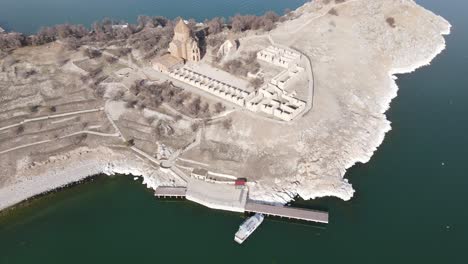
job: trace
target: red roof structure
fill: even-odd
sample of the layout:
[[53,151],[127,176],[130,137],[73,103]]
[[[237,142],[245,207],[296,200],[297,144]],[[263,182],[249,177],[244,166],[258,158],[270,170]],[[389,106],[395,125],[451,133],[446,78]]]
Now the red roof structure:
[[246,182],[246,179],[240,178],[241,179],[236,179],[235,184],[235,186],[245,186]]

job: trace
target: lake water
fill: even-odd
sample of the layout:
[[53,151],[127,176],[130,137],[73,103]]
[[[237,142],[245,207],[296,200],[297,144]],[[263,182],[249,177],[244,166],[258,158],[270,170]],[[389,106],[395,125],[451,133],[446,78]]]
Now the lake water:
[[[422,68],[414,73],[399,77],[399,96],[394,100],[388,113],[393,128],[369,163],[353,167],[347,174],[357,192],[350,203],[331,198],[297,203],[298,205],[329,209],[331,223],[325,227],[268,219],[243,246],[236,245],[232,237],[243,219],[240,214],[211,210],[189,202],[157,200],[144,186],[128,177],[98,177],[93,181],[33,200],[28,204],[0,216],[0,263],[169,263],[185,261],[191,263],[381,263],[467,263],[466,254],[468,247],[468,51],[468,3],[464,0],[419,0],[420,4],[443,16],[453,24],[452,33],[448,38],[447,49],[433,61],[431,66]],[[138,1],[122,0],[101,0],[97,9],[91,9],[93,1],[51,0],[34,1],[20,0],[0,0],[0,19],[8,21],[8,27],[26,32],[33,31],[40,25],[69,21],[87,23],[105,16],[123,18],[130,18],[140,13],[169,16],[184,15],[201,19],[218,15],[231,15],[237,12],[259,13],[272,8],[279,11],[287,7],[294,8],[302,1],[243,0],[231,1],[200,0],[196,1]],[[45,6],[53,3],[59,5],[52,10]],[[180,9],[181,3],[191,3],[188,8]]]
[[180,16],[186,18],[194,18],[199,21],[217,16],[230,17],[237,13],[244,14],[262,14],[266,11],[273,10],[281,15],[286,8],[294,9],[303,4],[306,0],[178,0],[174,1],[170,0],[76,0],[0,0],[0,25],[6,29],[27,33],[33,33],[43,26],[65,23],[82,24],[88,26],[95,21],[108,17],[114,19],[135,22],[138,15],[163,16],[173,18]]

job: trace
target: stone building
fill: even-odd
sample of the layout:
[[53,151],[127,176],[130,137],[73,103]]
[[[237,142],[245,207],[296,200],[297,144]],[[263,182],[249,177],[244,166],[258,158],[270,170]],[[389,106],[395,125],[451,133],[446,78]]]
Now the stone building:
[[158,71],[168,73],[175,70],[180,67],[184,66],[184,61],[182,58],[176,57],[170,54],[166,54],[153,60],[152,63],[153,68]]
[[223,58],[233,53],[238,49],[239,45],[239,41],[231,37],[229,37],[220,47],[217,54],[218,56]]
[[196,61],[194,62],[200,61],[201,57],[200,50],[197,40],[195,39],[191,30],[185,23],[182,19],[175,25],[174,33],[174,37],[172,41],[169,45],[169,50],[172,56],[184,59],[186,61]]

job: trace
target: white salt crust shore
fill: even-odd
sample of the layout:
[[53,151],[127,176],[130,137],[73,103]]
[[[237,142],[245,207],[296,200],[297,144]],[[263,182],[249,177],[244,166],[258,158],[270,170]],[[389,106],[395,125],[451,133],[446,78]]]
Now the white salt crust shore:
[[[57,168],[37,177],[28,177],[28,179],[13,184],[4,188],[0,189],[0,211],[30,198],[43,193],[49,192],[70,184],[81,181],[93,175],[102,174],[110,175],[121,174],[137,176],[143,177],[143,183],[149,188],[156,189],[159,185],[174,186],[186,185],[176,177],[172,175],[157,171],[141,162],[120,159],[116,161],[97,161],[91,160],[71,163],[61,168]],[[353,196],[354,190],[352,192],[340,190],[294,190],[275,192],[272,188],[265,186],[253,186],[250,196],[255,200],[279,204],[283,204],[293,200],[296,195],[298,195],[305,199],[311,199],[328,196],[334,196],[348,201]],[[398,68],[392,68],[388,74],[392,81],[387,94],[382,96],[383,114],[389,109],[391,101],[397,96],[398,87],[396,83],[396,74],[401,74],[410,73],[424,66],[430,65],[430,62],[446,48],[445,39],[437,47],[432,54],[430,54],[424,59],[407,66]],[[345,167],[345,171],[357,163],[367,163],[377,149],[382,143],[387,132],[391,130],[390,121],[379,132],[371,145],[375,146],[363,155],[349,161]],[[442,31],[440,35],[449,35],[451,26],[449,23],[448,28]]]
[[[326,189],[322,190],[318,189],[313,189],[305,187],[286,187],[276,192],[271,188],[264,188],[267,186],[254,186],[250,191],[249,195],[253,200],[260,201],[264,201],[277,204],[285,204],[293,200],[297,195],[306,200],[324,197],[337,197],[343,200],[347,201],[351,199],[355,191],[354,189],[349,190],[345,188],[336,187],[334,190]],[[439,45],[433,49],[434,51],[421,60],[415,62],[407,66],[401,67],[394,67],[389,70],[388,75],[391,81],[389,86],[388,93],[383,95],[379,98],[382,106],[382,115],[390,108],[391,101],[397,97],[398,88],[396,81],[399,78],[395,75],[411,73],[422,67],[430,65],[431,61],[446,48],[446,39],[442,37]],[[391,130],[391,122],[387,120],[387,122],[381,126],[375,138],[371,139],[371,143],[368,151],[360,153],[361,155],[349,160],[346,165],[342,177],[345,176],[347,170],[358,163],[365,163],[369,162],[374,153],[383,142],[386,134]],[[451,24],[440,16],[436,16],[446,22],[447,27],[438,33],[442,36],[449,35],[451,31]],[[349,183],[347,179],[343,179],[345,183]]]
[[[388,95],[385,95],[383,101],[385,106],[383,114],[389,109],[392,100],[397,97],[398,88],[396,81],[399,78],[395,75],[411,73],[422,67],[430,65],[431,61],[441,53],[446,47],[445,38],[442,43],[438,46],[436,50],[425,59],[408,66],[399,68],[392,68],[388,74],[392,80]],[[374,141],[374,148],[368,153],[371,155],[364,155],[353,160],[348,163],[345,168],[345,172],[357,163],[365,163],[369,162],[374,153],[383,142],[387,133],[392,130],[390,120],[384,128],[383,126]],[[297,194],[305,200],[323,197],[337,197],[343,200],[348,201],[353,197],[354,189],[352,193],[347,192],[323,191],[317,190],[312,193],[309,192],[305,193],[298,192]],[[290,194],[288,195],[282,195],[284,201],[274,201],[275,203],[284,204],[293,200],[295,195]],[[256,200],[271,200],[272,197],[268,195],[264,197],[260,196],[255,197]],[[447,30],[441,32],[440,35],[450,35],[451,26],[449,23]],[[347,182],[347,179],[343,179]]]
[[116,175],[121,175],[138,176],[143,178],[143,182],[148,188],[155,189],[161,185],[169,186],[174,185],[179,186],[185,184],[171,175],[165,174],[159,171],[155,171],[136,164],[132,166],[127,163],[134,163],[121,160],[116,162],[87,161],[76,164],[70,164],[67,168],[51,170],[46,174],[32,177],[4,188],[0,189],[0,211],[19,203],[32,197],[59,189],[68,185],[82,181],[89,177],[95,176],[100,174],[104,174],[109,176]]

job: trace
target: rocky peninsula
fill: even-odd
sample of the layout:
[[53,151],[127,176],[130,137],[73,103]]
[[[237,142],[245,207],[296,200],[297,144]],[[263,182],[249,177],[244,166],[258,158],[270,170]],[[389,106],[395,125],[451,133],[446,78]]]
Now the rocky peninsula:
[[[392,126],[385,115],[393,98],[397,95],[396,74],[408,73],[430,63],[445,47],[444,35],[450,34],[450,23],[410,0],[393,1],[379,0],[322,0],[308,3],[280,18],[263,17],[262,27],[249,27],[245,20],[233,21],[228,29],[200,23],[187,23],[199,41],[203,57],[200,62],[189,62],[184,68],[244,89],[247,94],[257,95],[283,71],[280,67],[260,61],[253,55],[272,46],[299,55],[297,66],[301,73],[281,90],[280,98],[295,98],[305,106],[301,113],[285,121],[281,115],[260,113],[213,95],[155,69],[154,60],[164,55],[171,41],[175,23],[147,26],[149,21],[143,21],[140,30],[127,33],[127,25],[107,25],[109,29],[122,33],[118,40],[93,38],[79,45],[69,37],[45,43],[37,36],[31,40],[32,45],[1,51],[0,59],[0,211],[33,196],[97,174],[128,174],[142,176],[146,185],[154,189],[160,186],[186,186],[191,177],[201,177],[208,182],[229,184],[237,178],[247,179],[249,199],[274,204],[285,204],[300,195],[304,200],[333,195],[347,201],[353,197],[354,189],[344,176],[347,169],[355,164],[368,162]],[[11,36],[10,46],[16,38]],[[246,73],[238,71],[248,67]]]

